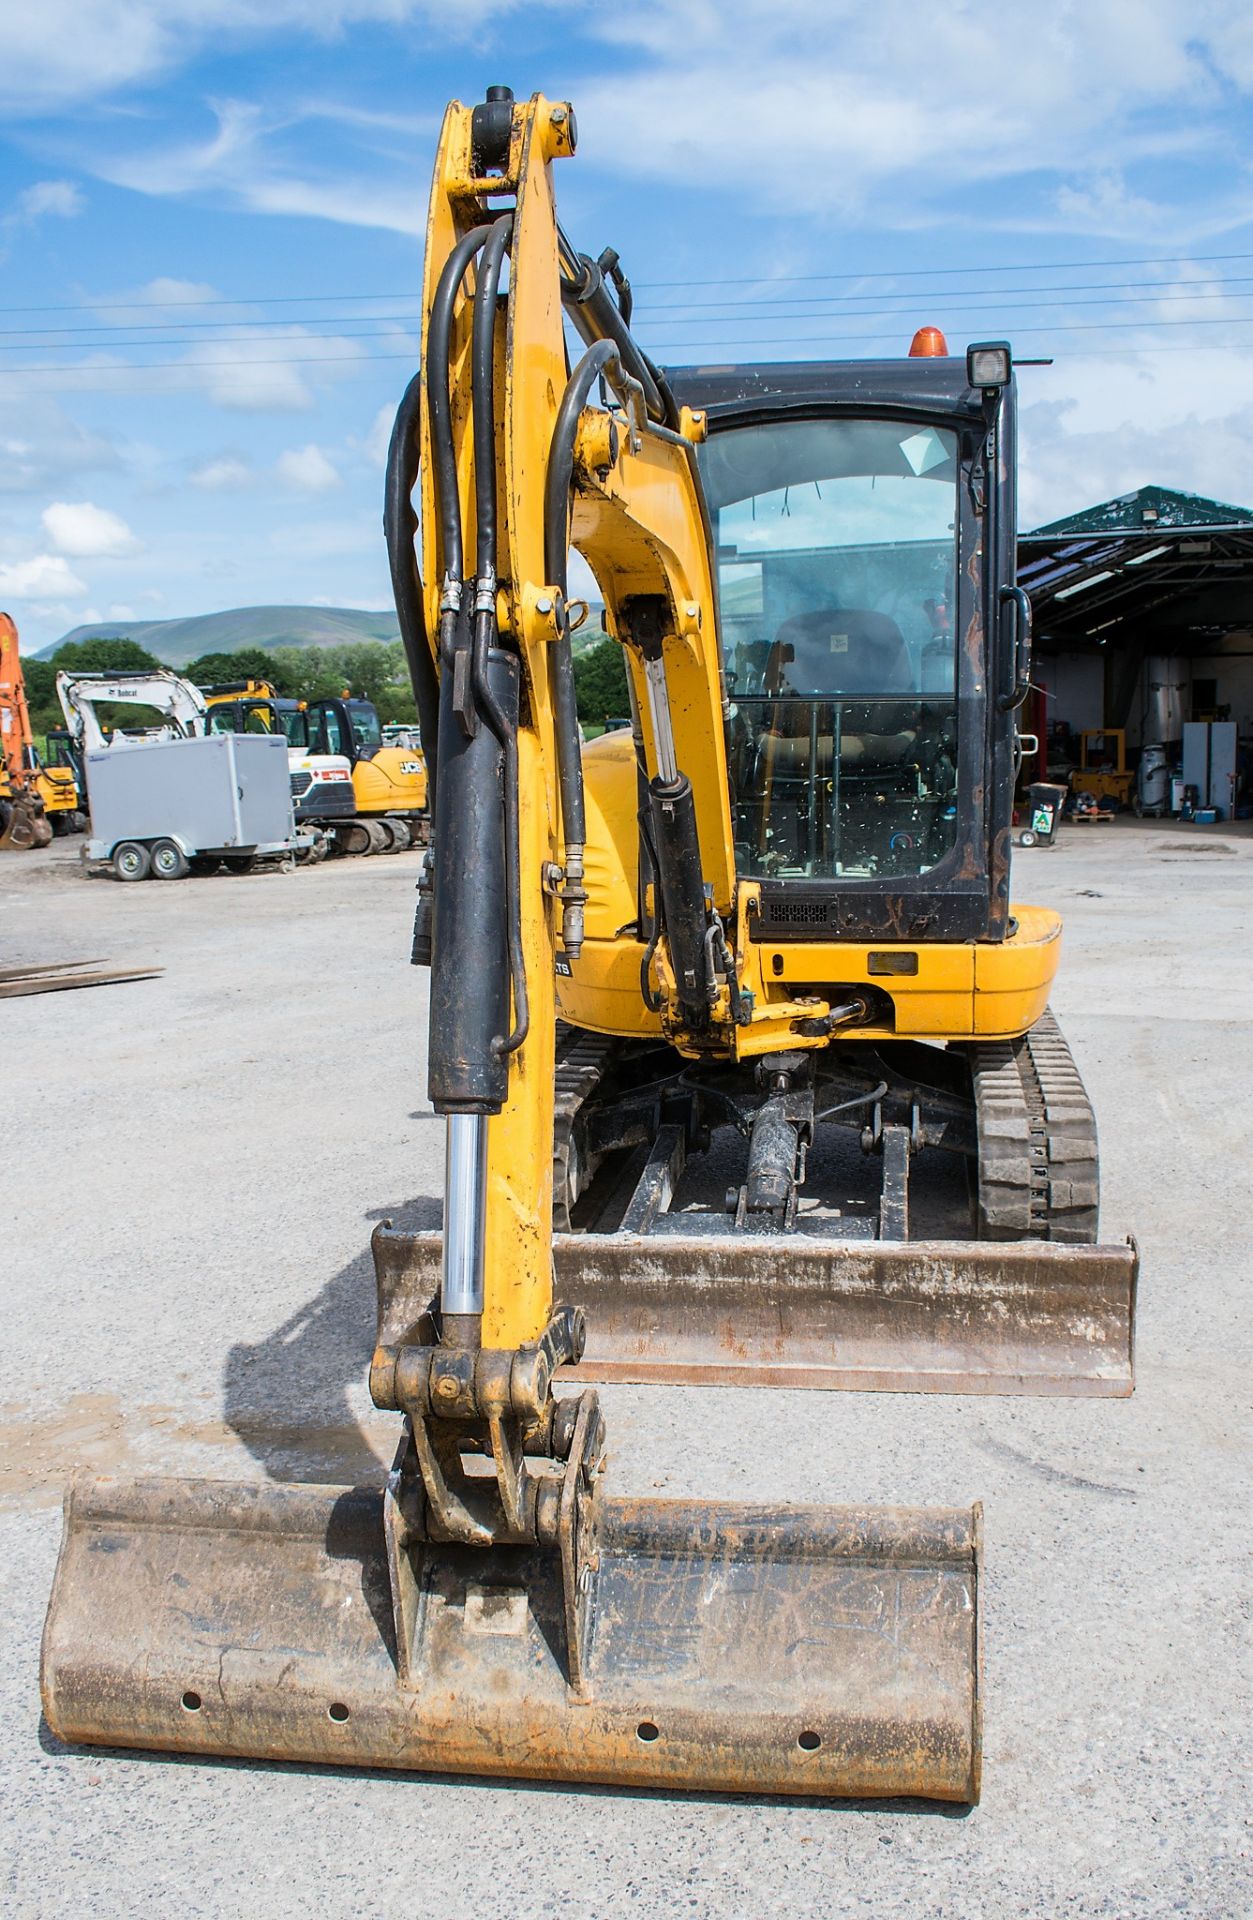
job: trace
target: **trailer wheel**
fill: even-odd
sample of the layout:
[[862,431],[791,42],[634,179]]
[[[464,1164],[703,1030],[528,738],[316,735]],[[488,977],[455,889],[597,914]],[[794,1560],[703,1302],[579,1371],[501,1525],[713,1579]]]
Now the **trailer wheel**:
[[189,862],[175,841],[163,839],[154,843],[151,852],[151,869],[153,877],[160,880],[176,880],[185,877],[189,871]]
[[144,880],[149,876],[151,861],[149,849],[144,843],[137,841],[123,841],[114,849],[112,860],[113,873],[118,880],[130,882]]
[[1023,848],[1029,848],[1036,845],[1037,839],[1035,831],[1031,829],[1023,829],[1019,836],[1018,845]]

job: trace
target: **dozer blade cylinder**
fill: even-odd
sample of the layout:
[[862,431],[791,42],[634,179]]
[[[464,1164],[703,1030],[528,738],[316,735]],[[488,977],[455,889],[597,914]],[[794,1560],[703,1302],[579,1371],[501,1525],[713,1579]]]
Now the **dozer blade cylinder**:
[[417,1606],[405,1614],[407,1685],[399,1676],[380,1490],[151,1479],[80,1481],[67,1496],[63,1544],[43,1641],[43,1707],[52,1730],[64,1741],[297,1761],[658,1787],[846,1797],[914,1796],[962,1802],[978,1799],[980,1750],[980,1510],[809,1508],[650,1500],[606,1500],[589,1577],[587,1656],[580,1690],[567,1683],[558,1556],[520,1547],[410,1546]]
[[[1132,1393],[1137,1254],[1133,1243],[1077,1247],[1045,1242],[829,1243],[800,1234],[657,1234],[558,1234],[554,1241],[556,1295],[585,1308],[588,1338],[584,1361],[567,1377],[600,1382],[738,1384],[858,1390],[1122,1397]],[[440,1235],[405,1234],[380,1226],[373,1236],[382,1342],[397,1344],[419,1325],[439,1286]]]

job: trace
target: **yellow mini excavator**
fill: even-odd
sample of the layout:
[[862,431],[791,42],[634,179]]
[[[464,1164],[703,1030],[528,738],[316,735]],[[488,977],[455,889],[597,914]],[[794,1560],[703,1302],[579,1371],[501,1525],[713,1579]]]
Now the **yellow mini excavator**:
[[[1029,607],[1015,580],[1013,374],[1003,342],[874,362],[703,368],[663,376],[631,335],[631,291],[616,254],[579,255],[557,225],[553,171],[576,150],[571,106],[495,88],[479,106],[449,108],[438,149],[426,242],[422,365],[399,408],[388,465],[385,531],[434,800],[412,955],[430,968],[429,1095],[447,1127],[443,1234],[375,1233],[379,1325],[370,1390],[403,1424],[385,1487],[83,1480],[72,1487],[42,1658],[46,1717],[62,1739],[307,1761],[754,1792],[977,1799],[980,1750],[980,1511],[768,1506],[610,1496],[597,1380],[1019,1393],[1129,1393],[1135,1249],[1097,1244],[1096,1132],[1081,1083],[1046,1005],[1061,942],[1054,914],[1009,900],[1009,837],[1018,709],[1029,685]],[[634,724],[583,748],[575,711],[566,570],[572,544],[589,563],[628,666]]]

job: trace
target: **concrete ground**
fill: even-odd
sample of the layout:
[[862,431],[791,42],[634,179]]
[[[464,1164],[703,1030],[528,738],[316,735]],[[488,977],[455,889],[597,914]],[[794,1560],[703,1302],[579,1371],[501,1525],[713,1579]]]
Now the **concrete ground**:
[[606,1392],[613,1489],[805,1500],[987,1503],[986,1742],[983,1804],[972,1812],[567,1789],[67,1750],[40,1724],[38,1641],[58,1545],[60,1488],[76,1466],[339,1480],[379,1474],[393,1428],[370,1409],[365,1382],[374,1311],[366,1239],[377,1218],[428,1219],[440,1186],[441,1131],[423,1095],[425,977],[405,965],[417,856],[329,864],[311,871],[127,886],[81,878],[72,847],[0,858],[4,964],[84,957],[162,964],[164,976],[144,983],[25,999],[0,1006],[6,1135],[0,1437],[0,1904],[7,1915],[364,1915],[705,1915],[1237,1916],[1253,1904],[1248,1838],[1250,1402],[1250,1085],[1253,1081],[1253,838],[1240,828],[1189,829],[1129,821],[1065,829],[1059,846],[1016,856],[1016,893],[1064,911],[1068,947],[1054,1003],[1086,1075],[1103,1129],[1104,1238],[1135,1231],[1143,1253],[1137,1393],[1125,1403],[616,1388]]

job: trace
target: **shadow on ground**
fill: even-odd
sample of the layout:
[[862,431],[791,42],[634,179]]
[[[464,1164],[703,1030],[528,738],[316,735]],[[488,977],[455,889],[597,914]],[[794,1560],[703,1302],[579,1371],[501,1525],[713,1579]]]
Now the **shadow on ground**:
[[[333,1276],[312,1300],[257,1344],[237,1343],[228,1353],[223,1382],[224,1419],[271,1480],[348,1483],[378,1481],[386,1469],[356,1414],[349,1394],[367,1379],[375,1332],[375,1293],[373,1265],[367,1242],[359,1256]],[[384,1220],[411,1232],[436,1229],[441,1225],[442,1203],[432,1196],[419,1196],[400,1205],[368,1213],[370,1226]]]

